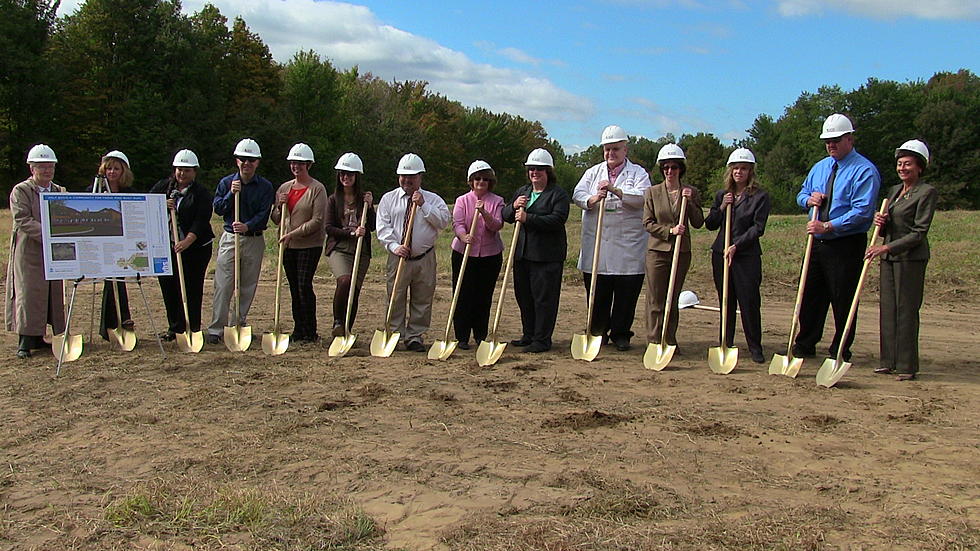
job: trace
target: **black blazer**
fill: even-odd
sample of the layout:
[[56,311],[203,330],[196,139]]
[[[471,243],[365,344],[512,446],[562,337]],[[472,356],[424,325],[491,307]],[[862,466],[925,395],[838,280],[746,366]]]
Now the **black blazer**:
[[[525,209],[527,215],[526,220],[522,225],[515,252],[515,259],[539,262],[564,262],[567,254],[567,242],[565,225],[569,212],[570,199],[566,191],[557,185],[550,183],[531,206]],[[517,190],[509,202],[505,204],[502,210],[502,218],[509,223],[515,223],[515,211],[513,204],[517,197],[524,195],[530,197],[532,186],[528,184]]]
[[[177,209],[177,223],[179,230],[185,235],[192,232],[198,237],[190,247],[197,247],[207,245],[215,238],[211,225],[213,197],[208,190],[194,180],[185,190],[185,194]],[[168,195],[175,186],[174,181],[169,177],[156,183],[149,193],[159,193]]]
[[[733,205],[732,218],[732,242],[736,247],[736,256],[750,255],[761,256],[762,251],[759,239],[764,233],[768,217],[771,210],[771,201],[767,192],[757,188],[753,194],[743,194],[742,198]],[[726,190],[722,189],[717,192],[712,206],[705,220],[705,227],[709,230],[720,229],[711,248],[714,253],[724,254],[725,230],[724,232],[725,210],[720,206]]]

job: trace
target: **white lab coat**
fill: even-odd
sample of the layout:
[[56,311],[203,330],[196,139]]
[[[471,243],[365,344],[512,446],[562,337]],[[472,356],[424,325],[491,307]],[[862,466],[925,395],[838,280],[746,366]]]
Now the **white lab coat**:
[[[601,275],[637,275],[645,273],[645,256],[647,235],[642,225],[643,209],[643,194],[651,185],[649,175],[643,167],[625,159],[625,165],[612,186],[623,191],[625,202],[610,192],[607,196],[603,221],[602,240],[597,272]],[[592,270],[596,223],[598,215],[598,203],[590,210],[587,199],[598,192],[599,183],[609,178],[607,164],[603,162],[587,169],[573,191],[573,202],[583,209],[582,233],[578,269],[587,272]]]

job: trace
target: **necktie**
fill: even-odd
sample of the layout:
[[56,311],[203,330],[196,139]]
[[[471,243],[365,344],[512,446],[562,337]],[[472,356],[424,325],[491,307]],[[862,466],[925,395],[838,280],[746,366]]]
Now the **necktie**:
[[835,162],[833,165],[825,190],[825,196],[820,208],[819,215],[819,221],[829,221],[829,211],[833,196],[834,185],[839,165]]
[[[409,226],[410,213],[412,204],[412,195],[406,195],[405,198],[406,200],[404,216],[402,237],[403,243],[405,237],[407,234]],[[411,239],[405,244],[411,251]]]

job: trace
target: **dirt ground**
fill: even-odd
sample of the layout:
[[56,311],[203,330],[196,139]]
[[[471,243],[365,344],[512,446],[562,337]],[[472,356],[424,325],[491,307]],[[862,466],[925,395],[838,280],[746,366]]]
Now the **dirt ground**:
[[[448,362],[428,361],[426,355],[398,350],[388,359],[371,358],[367,348],[385,307],[381,282],[374,278],[365,289],[355,349],[343,359],[327,358],[326,345],[292,345],[282,357],[264,356],[259,335],[271,327],[272,282],[263,280],[251,319],[256,338],[250,351],[232,354],[222,346],[207,346],[199,355],[182,355],[170,344],[162,359],[138,295],[132,295],[140,342],[134,353],[115,352],[100,340],[56,379],[49,353],[24,362],[14,359],[15,336],[4,335],[0,391],[0,549],[380,549],[980,549],[980,317],[974,305],[926,306],[922,315],[920,380],[906,384],[872,373],[878,354],[876,303],[868,299],[860,312],[853,368],[835,389],[820,388],[813,379],[822,357],[807,361],[798,379],[767,375],[766,367],[752,364],[744,347],[738,369],[726,376],[710,374],[705,350],[715,343],[715,313],[685,310],[682,315],[679,353],[664,372],[642,369],[640,338],[629,353],[606,347],[592,364],[570,359],[569,336],[583,329],[586,310],[581,286],[565,287],[555,346],[549,354],[529,355],[511,347],[492,368],[478,368],[472,351],[458,351]],[[327,494],[347,497],[377,523],[377,536],[364,542],[330,547],[297,540],[262,543],[242,526],[196,531],[119,521],[109,514],[121,500],[152,487],[192,493],[203,487],[296,499]],[[792,298],[765,297],[766,354],[784,350]],[[441,280],[428,345],[445,326],[449,284]],[[511,296],[500,333],[508,339],[518,336],[519,319]],[[317,280],[322,334],[333,283]],[[146,290],[159,328],[164,319],[158,289],[151,283]],[[88,332],[88,286],[80,295],[82,333]]]

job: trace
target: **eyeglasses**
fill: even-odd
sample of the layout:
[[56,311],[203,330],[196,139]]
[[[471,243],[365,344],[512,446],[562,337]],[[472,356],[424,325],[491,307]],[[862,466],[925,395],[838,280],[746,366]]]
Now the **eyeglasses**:
[[538,171],[542,171],[542,172],[546,171],[546,167],[542,166],[526,166],[527,170],[530,172]]
[[259,160],[258,158],[248,157],[237,157],[237,160],[244,164],[251,163],[255,162],[256,164]]
[[843,136],[838,136],[840,137],[832,138],[827,138],[822,141],[826,144],[832,144],[830,143],[836,144],[842,141]]
[[666,164],[662,166],[662,168],[666,173],[666,171],[677,170],[681,170],[681,165],[673,164]]
[[346,171],[338,170],[338,174],[340,178],[352,178],[350,179],[356,178],[356,173],[351,171]]

